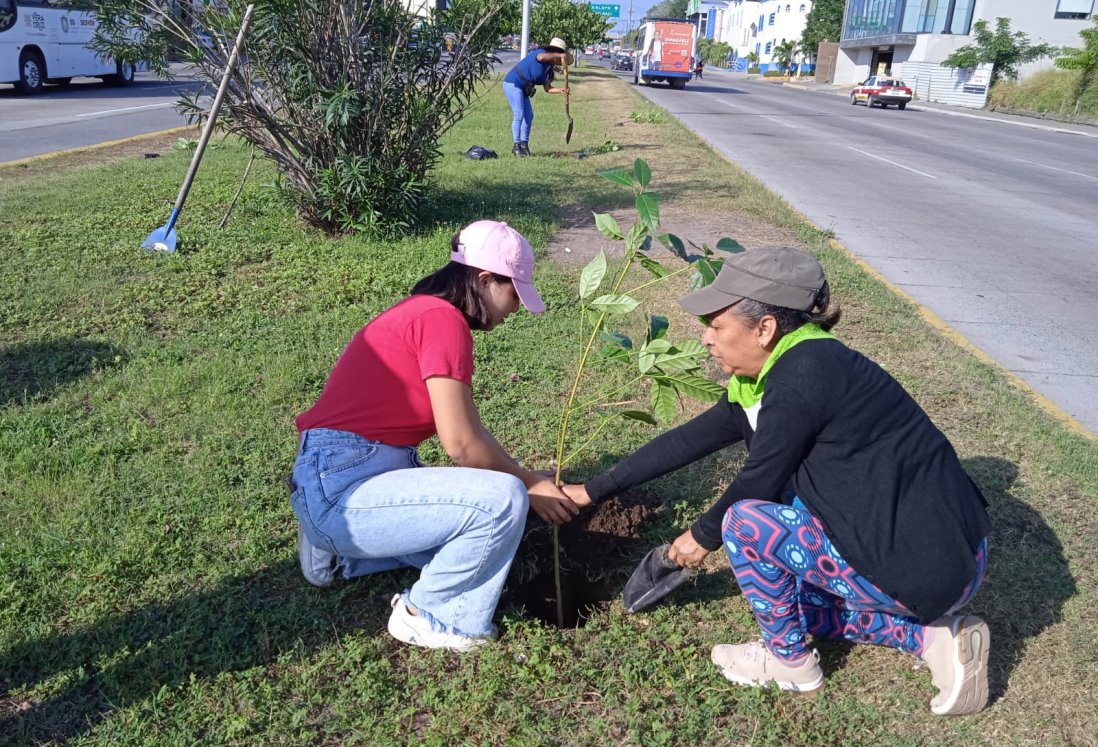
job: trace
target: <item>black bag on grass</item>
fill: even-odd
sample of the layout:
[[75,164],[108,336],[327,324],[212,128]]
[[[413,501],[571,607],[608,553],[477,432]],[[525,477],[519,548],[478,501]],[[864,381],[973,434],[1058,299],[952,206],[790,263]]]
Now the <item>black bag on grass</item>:
[[498,158],[498,154],[494,151],[475,144],[465,154],[466,157],[473,160],[482,160]]

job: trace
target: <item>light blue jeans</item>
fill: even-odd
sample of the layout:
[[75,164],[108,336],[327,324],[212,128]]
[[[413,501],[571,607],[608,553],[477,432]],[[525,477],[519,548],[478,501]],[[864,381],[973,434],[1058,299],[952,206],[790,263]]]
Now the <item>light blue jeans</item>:
[[419,580],[402,596],[438,629],[470,636],[488,635],[493,629],[492,618],[522,534],[529,503],[524,483],[510,474],[480,469],[423,467],[415,447],[391,447],[347,432],[315,428],[304,433],[293,473],[294,487],[291,503],[305,534],[316,547],[338,555],[345,579],[408,566],[422,568]]
[[514,142],[528,142],[534,116],[531,99],[525,96],[521,87],[507,81],[503,82],[503,89],[513,112],[512,132]]

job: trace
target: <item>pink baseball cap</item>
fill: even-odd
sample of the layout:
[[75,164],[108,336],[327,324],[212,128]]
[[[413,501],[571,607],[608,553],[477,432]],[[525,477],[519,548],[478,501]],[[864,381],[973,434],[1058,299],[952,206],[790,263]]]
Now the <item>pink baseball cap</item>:
[[502,221],[481,220],[470,224],[461,231],[458,238],[458,249],[451,254],[451,261],[505,276],[510,278],[523,305],[530,313],[539,314],[545,311],[546,306],[532,283],[534,264],[534,254],[529,242],[519,233]]

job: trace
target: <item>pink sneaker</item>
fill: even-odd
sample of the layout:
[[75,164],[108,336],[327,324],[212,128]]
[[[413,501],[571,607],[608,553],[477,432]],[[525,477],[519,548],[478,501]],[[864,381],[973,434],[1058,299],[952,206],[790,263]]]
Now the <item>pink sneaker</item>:
[[931,672],[933,683],[940,692],[931,700],[931,712],[937,715],[960,715],[977,713],[986,707],[989,694],[987,675],[990,635],[988,627],[984,621],[974,616],[958,616],[946,615],[926,627],[931,640],[925,649],[922,657]]
[[818,653],[814,650],[801,663],[791,664],[782,661],[769,651],[762,642],[732,645],[720,644],[712,648],[711,659],[729,681],[737,684],[760,687],[775,683],[783,690],[799,692],[812,692],[824,685],[824,674],[819,664]]

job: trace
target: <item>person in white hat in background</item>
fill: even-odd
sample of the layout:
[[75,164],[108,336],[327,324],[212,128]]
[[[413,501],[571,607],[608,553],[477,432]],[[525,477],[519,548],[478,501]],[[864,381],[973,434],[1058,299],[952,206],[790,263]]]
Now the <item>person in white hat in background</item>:
[[[415,283],[410,296],[378,315],[352,337],[336,363],[317,402],[295,420],[301,437],[292,479],[291,504],[299,522],[299,562],[308,583],[327,587],[339,573],[346,579],[407,566],[423,569],[415,585],[392,598],[388,630],[393,637],[411,645],[465,651],[497,637],[493,616],[530,508],[545,522],[559,524],[570,520],[579,510],[551,479],[521,467],[482,424],[472,397],[473,329],[491,331],[522,306],[536,315],[546,308],[532,282],[535,256],[526,238],[504,223],[485,220],[472,223],[452,239],[450,263]],[[442,446],[457,467],[427,468],[419,461],[417,445],[437,433]]]
[[529,149],[530,133],[534,116],[531,100],[535,93],[537,85],[542,85],[547,93],[554,94],[568,93],[568,88],[552,86],[555,65],[572,64],[571,56],[567,51],[567,43],[559,37],[554,37],[549,44],[534,49],[515,65],[504,77],[503,89],[514,114],[512,125],[513,145],[512,153],[516,156],[525,157],[532,155]]

